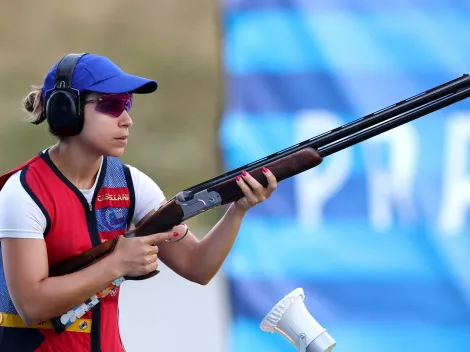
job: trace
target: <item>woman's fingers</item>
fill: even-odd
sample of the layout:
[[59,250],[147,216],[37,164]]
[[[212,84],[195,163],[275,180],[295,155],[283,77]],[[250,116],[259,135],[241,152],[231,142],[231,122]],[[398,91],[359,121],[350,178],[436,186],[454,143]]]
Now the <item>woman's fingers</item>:
[[271,196],[272,192],[277,188],[277,181],[273,173],[268,169],[263,167],[262,171],[267,179],[268,183],[267,187],[265,187],[246,171],[242,171],[241,177],[237,176],[236,180],[248,201],[252,204],[256,204],[263,201],[267,198]]
[[268,169],[264,167],[263,168],[262,170],[268,181],[267,192],[267,197],[270,197],[272,193],[277,187],[277,182],[276,178],[272,172]]
[[265,193],[265,188],[253,177],[247,172],[243,171],[241,175],[242,175],[243,180],[249,185],[252,191],[259,200],[262,201],[266,198]]
[[245,180],[256,195],[260,197],[266,198],[266,196],[271,194],[277,187],[277,181],[273,173],[267,168],[263,167],[262,171],[269,183],[266,188],[247,172],[243,171],[242,174],[243,179]]
[[247,181],[243,180],[245,179],[237,175],[236,180],[236,181],[244,194],[247,201],[252,205],[254,205],[258,203],[258,199],[254,192],[252,190]]

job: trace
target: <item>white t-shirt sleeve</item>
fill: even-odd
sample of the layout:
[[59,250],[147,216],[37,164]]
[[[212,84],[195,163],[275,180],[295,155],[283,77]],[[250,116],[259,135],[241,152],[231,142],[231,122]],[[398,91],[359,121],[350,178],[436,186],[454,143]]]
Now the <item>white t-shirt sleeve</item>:
[[158,185],[147,175],[135,167],[127,165],[129,167],[134,186],[135,198],[135,204],[134,215],[132,220],[132,224],[136,224],[146,215],[152,210],[158,209],[165,198],[164,194]]
[[47,223],[46,217],[41,210],[28,193],[22,186],[20,178],[21,171],[18,171],[9,178],[0,193],[0,239],[5,238],[36,238],[40,239],[44,238],[44,234]]

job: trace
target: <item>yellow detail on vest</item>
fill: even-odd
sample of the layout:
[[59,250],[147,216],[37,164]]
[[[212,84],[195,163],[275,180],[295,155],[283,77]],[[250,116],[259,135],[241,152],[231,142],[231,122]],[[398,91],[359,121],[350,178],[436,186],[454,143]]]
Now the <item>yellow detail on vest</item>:
[[[30,326],[26,325],[26,324],[19,314],[0,313],[0,326],[18,328],[25,328],[48,329],[54,329],[52,323],[48,321]],[[91,333],[91,319],[78,319],[68,327],[65,331],[74,332]]]

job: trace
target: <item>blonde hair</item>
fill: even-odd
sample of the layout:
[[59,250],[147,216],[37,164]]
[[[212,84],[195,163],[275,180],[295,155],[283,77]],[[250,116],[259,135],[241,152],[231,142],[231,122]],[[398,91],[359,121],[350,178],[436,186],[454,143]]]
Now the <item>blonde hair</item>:
[[40,122],[43,111],[42,98],[43,86],[32,85],[31,90],[28,94],[23,100],[23,104],[24,108],[28,114],[26,120],[32,123]]

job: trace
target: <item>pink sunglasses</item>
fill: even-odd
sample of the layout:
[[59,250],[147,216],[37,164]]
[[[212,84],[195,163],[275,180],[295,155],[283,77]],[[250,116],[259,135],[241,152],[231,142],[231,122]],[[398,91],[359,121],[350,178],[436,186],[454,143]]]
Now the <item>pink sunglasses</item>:
[[95,111],[117,117],[121,116],[124,110],[130,112],[132,105],[133,95],[128,93],[123,94],[107,94],[100,96],[96,99],[92,100],[87,100],[83,102],[84,104],[91,103],[96,103]]

